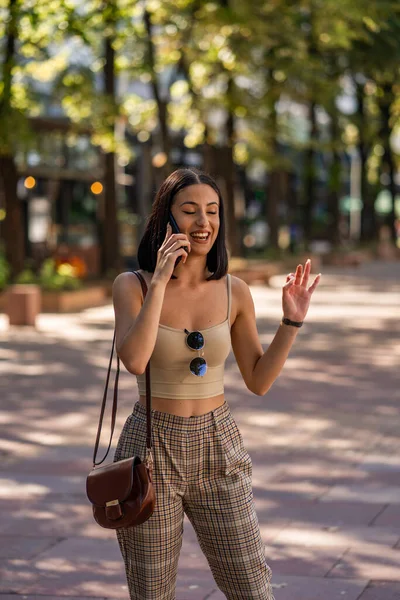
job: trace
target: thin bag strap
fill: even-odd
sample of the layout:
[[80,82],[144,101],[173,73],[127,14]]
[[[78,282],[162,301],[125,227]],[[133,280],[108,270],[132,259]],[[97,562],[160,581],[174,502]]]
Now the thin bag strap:
[[[116,420],[118,396],[118,384],[120,369],[120,360],[117,353],[117,369],[114,382],[114,387],[113,402],[111,420],[111,431],[109,444],[106,452],[102,460],[96,463],[96,460],[100,439],[106,403],[113,356],[116,338],[116,332],[114,331],[112,346],[108,369],[105,386],[100,414],[99,422],[93,457],[93,467],[98,466],[104,462],[108,455],[111,446]],[[147,427],[146,440],[147,455],[146,456],[146,462],[152,461],[151,449],[152,447],[151,422],[151,400],[150,377],[150,360],[146,367],[146,423]],[[142,286],[143,295],[145,298],[147,291],[147,286],[143,277],[138,272],[133,271],[140,281]]]
[[[152,460],[151,454],[152,442],[151,412],[151,392],[150,369],[150,359],[146,367],[146,426],[147,430],[146,435],[146,441],[147,455],[146,459],[150,458]],[[142,286],[143,298],[145,299],[147,291],[147,285],[142,275],[138,271],[133,271],[140,281]]]

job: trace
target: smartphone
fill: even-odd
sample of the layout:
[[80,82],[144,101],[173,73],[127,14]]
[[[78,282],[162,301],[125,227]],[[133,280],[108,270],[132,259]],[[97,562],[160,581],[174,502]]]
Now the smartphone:
[[[169,221],[171,225],[173,234],[174,233],[180,233],[180,231],[176,221],[173,216],[171,210],[169,213]],[[176,261],[175,263],[175,267],[178,265],[182,257],[183,256],[179,256]],[[188,253],[188,247],[184,246],[184,250]]]

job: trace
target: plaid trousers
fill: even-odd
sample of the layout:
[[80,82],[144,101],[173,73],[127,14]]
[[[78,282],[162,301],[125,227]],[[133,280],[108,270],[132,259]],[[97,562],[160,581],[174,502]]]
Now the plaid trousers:
[[[252,463],[227,403],[204,415],[187,418],[152,410],[152,423],[156,506],[153,515],[140,526],[117,530],[118,541],[125,565],[128,585],[131,600],[175,600],[175,594],[178,560],[182,542],[184,512],[188,517],[196,532],[200,546],[207,559],[217,585],[229,600],[273,600],[271,585],[271,571],[265,560],[265,552],[254,507],[251,483]],[[122,430],[114,457],[116,461],[135,455],[144,458],[146,443],[146,409],[137,402]]]

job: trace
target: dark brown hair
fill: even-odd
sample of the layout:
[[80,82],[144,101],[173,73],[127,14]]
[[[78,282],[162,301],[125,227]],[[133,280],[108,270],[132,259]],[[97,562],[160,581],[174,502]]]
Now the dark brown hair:
[[195,168],[180,168],[171,173],[162,184],[154,200],[151,213],[148,219],[145,231],[139,244],[137,256],[139,265],[142,270],[154,273],[157,262],[157,252],[163,242],[166,235],[166,229],[173,199],[176,194],[186,187],[197,184],[207,184],[215,190],[219,198],[219,213],[220,225],[217,237],[211,249],[207,255],[207,266],[212,275],[207,280],[222,278],[228,271],[228,256],[225,241],[225,224],[223,203],[221,193],[215,181],[207,174]]

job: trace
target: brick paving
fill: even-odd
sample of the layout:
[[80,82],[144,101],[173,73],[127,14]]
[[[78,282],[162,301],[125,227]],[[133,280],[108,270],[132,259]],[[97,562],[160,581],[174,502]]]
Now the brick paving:
[[[253,459],[254,493],[268,561],[273,571],[275,600],[400,600],[400,470],[399,401],[400,263],[375,263],[349,269],[325,268],[321,284],[314,297],[310,312],[280,377],[265,397],[256,397],[246,390],[232,354],[228,359],[225,382],[227,398]],[[89,469],[114,321],[111,305],[71,315],[40,315],[36,328],[8,328],[5,316],[0,314],[0,427],[0,600],[87,599],[128,599],[122,564],[113,532],[103,530],[94,523],[85,494],[85,478]],[[190,524],[186,521],[177,588],[177,600],[221,600],[225,597],[218,591]],[[280,288],[285,276],[276,276],[269,287],[252,287],[261,341],[265,349],[275,332],[281,315]],[[135,380],[125,371],[120,380],[119,430],[137,397]]]

